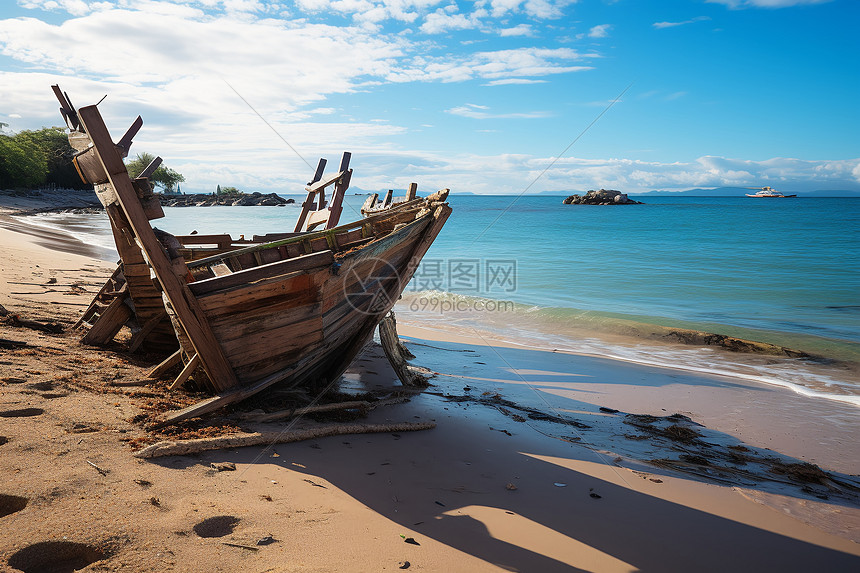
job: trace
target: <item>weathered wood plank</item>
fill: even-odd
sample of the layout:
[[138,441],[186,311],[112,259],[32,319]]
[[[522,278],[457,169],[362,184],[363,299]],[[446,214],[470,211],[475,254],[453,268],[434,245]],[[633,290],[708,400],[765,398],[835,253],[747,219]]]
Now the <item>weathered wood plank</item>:
[[338,181],[345,175],[346,171],[344,170],[330,175],[321,179],[306,187],[306,190],[310,193],[316,193],[322,189]]
[[215,245],[219,247],[228,247],[234,242],[230,234],[214,234],[204,235],[198,234],[196,235],[186,235],[176,236],[177,240],[183,245]]
[[362,214],[363,214],[372,210],[376,204],[378,200],[378,193],[373,193],[367,197],[361,209]]
[[329,209],[330,215],[326,223],[326,229],[331,229],[337,226],[342,212],[342,204],[346,191],[349,187],[351,179],[352,172],[349,168],[351,153],[345,151],[342,156],[341,163],[339,167],[339,172],[344,175],[335,183],[335,187]]
[[426,380],[414,374],[409,370],[407,360],[400,350],[400,342],[396,328],[396,322],[393,311],[383,318],[378,325],[378,329],[381,345],[386,356],[389,362],[403,385],[407,387],[424,387],[427,385]]
[[405,198],[406,202],[412,201],[416,198],[418,185],[418,184],[413,182],[408,185],[407,194]]
[[182,386],[187,381],[190,376],[199,365],[200,361],[199,355],[195,354],[190,359],[188,363],[183,368],[175,380],[171,384],[168,389],[173,390]]
[[319,297],[317,293],[318,287],[325,279],[328,272],[327,268],[317,273],[297,272],[290,275],[283,275],[246,285],[241,285],[230,289],[214,292],[201,297],[200,303],[210,321],[214,323],[226,316],[243,313],[265,312],[266,307],[283,304],[298,306],[314,303]]
[[301,271],[306,272],[325,266],[329,266],[335,261],[332,252],[329,250],[247,269],[223,276],[219,276],[192,283],[188,286],[194,294],[200,296],[217,291],[248,284],[273,277]]
[[113,300],[101,313],[97,320],[85,335],[81,338],[81,343],[92,345],[104,345],[111,341],[132,315],[132,311],[125,302],[126,296],[117,296]]

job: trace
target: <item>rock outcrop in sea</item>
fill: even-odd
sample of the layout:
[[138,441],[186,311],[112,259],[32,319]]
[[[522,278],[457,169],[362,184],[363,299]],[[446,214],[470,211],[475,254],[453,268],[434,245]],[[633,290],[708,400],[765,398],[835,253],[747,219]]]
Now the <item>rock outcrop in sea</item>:
[[572,195],[563,200],[563,204],[603,205],[618,205],[643,204],[641,202],[629,199],[627,195],[616,190],[609,190],[601,189],[599,190],[590,190],[584,196],[578,195]]
[[279,206],[294,203],[295,199],[286,199],[274,193],[264,195],[258,192],[248,194],[198,194],[176,195],[159,195],[162,206],[178,207],[203,206],[212,206],[216,205],[227,206]]

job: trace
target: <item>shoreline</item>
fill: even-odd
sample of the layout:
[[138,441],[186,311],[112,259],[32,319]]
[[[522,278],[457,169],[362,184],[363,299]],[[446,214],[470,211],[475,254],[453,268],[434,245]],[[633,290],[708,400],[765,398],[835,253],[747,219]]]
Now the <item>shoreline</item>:
[[[673,344],[655,340],[640,340],[627,336],[606,336],[599,338],[585,336],[579,344],[566,344],[567,348],[530,338],[528,331],[512,334],[483,330],[470,326],[443,324],[436,322],[424,322],[405,312],[397,317],[405,318],[403,324],[446,340],[463,332],[466,338],[476,336],[504,346],[527,347],[538,350],[604,359],[651,368],[675,369],[682,373],[743,379],[750,383],[785,389],[808,398],[827,400],[860,408],[860,392],[848,393],[825,392],[809,386],[780,379],[760,370],[762,364],[772,370],[779,360],[771,356],[752,353],[733,353],[728,356],[721,354],[729,351],[716,347]],[[846,362],[844,370],[837,363],[824,365],[813,364],[812,368],[820,369],[829,368],[825,373],[818,373],[827,384],[828,377],[844,375],[857,380],[856,364]],[[794,376],[798,376],[797,365],[790,359],[782,359],[784,366]],[[664,356],[658,352],[661,347],[668,350]],[[396,306],[394,311],[404,311]]]
[[[141,411],[143,395],[162,390],[137,386],[150,364],[116,346],[107,351],[81,346],[74,335],[30,334],[0,323],[0,338],[26,340],[30,347],[5,352],[0,360],[0,411],[41,410],[41,415],[4,418],[0,451],[8,463],[0,467],[3,495],[30,499],[25,508],[0,518],[15,533],[0,541],[0,563],[37,541],[66,539],[105,550],[105,570],[181,571],[311,569],[371,571],[410,567],[418,570],[691,571],[707,563],[713,570],[758,571],[765,569],[852,571],[860,564],[860,503],[833,493],[825,500],[762,475],[761,484],[738,478],[732,483],[648,463],[694,445],[626,435],[643,432],[645,416],[664,419],[677,412],[691,420],[675,422],[701,434],[711,450],[747,444],[750,451],[765,447],[790,463],[816,463],[846,481],[860,466],[854,442],[860,419],[856,408],[804,397],[782,388],[590,356],[523,347],[493,339],[447,335],[402,323],[400,333],[416,357],[412,364],[435,372],[430,388],[404,404],[371,412],[366,422],[433,421],[436,429],[413,433],[346,436],[276,446],[229,449],[144,462],[133,459],[128,443],[143,431],[130,421]],[[72,322],[112,270],[109,263],[50,250],[30,236],[2,228],[0,303],[21,315]],[[343,392],[385,391],[400,387],[378,347],[362,353],[344,377]],[[217,537],[201,537],[199,525],[217,518],[235,523]],[[215,471],[210,463],[235,463],[236,471]],[[82,279],[82,290],[68,287]],[[255,545],[270,536],[271,545]]]

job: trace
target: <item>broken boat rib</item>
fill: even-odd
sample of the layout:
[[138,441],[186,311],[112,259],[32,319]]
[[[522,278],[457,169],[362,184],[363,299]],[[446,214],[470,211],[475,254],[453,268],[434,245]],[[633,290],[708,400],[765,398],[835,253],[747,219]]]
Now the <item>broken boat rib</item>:
[[[310,183],[297,230],[302,231],[322,226],[324,230],[294,233],[275,241],[247,246],[186,263],[181,244],[171,234],[155,232],[148,221],[164,214],[152,207],[150,186],[146,178],[131,180],[122,160],[131,144],[130,134],[114,145],[96,105],[75,110],[64,93],[54,87],[71,133],[69,138],[78,153],[74,162],[84,180],[94,183],[97,195],[108,212],[124,269],[127,257],[145,257],[163,297],[163,308],[171,322],[180,346],[179,355],[185,367],[172,386],[180,386],[199,362],[195,382],[216,394],[211,398],[168,416],[165,422],[174,422],[203,414],[248,397],[274,384],[319,384],[338,379],[371,336],[376,325],[389,312],[451,213],[445,189],[421,200],[410,187],[410,199],[374,212],[357,221],[336,227],[351,172],[347,153],[335,177],[323,177],[324,160]],[[331,184],[335,188],[330,207],[325,200],[324,189]],[[129,133],[141,127],[137,121]]]

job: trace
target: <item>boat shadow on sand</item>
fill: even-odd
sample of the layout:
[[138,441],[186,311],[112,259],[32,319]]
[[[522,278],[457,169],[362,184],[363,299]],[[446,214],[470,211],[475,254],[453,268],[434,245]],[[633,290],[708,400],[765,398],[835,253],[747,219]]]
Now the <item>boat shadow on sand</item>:
[[[839,533],[832,520],[839,508],[860,508],[860,482],[856,477],[828,471],[798,459],[744,443],[731,435],[706,428],[683,414],[657,416],[619,411],[552,393],[578,384],[587,395],[589,384],[607,381],[598,373],[612,365],[615,380],[625,379],[616,362],[577,355],[575,374],[566,377],[536,367],[557,364],[558,355],[552,352],[408,340],[418,364],[437,365],[431,388],[408,403],[370,414],[371,423],[387,417],[433,419],[438,425],[434,431],[318,440],[276,446],[278,457],[272,460],[272,447],[208,452],[192,457],[162,458],[154,462],[172,469],[226,461],[260,467],[276,465],[307,476],[297,486],[337,488],[403,529],[403,539],[412,539],[419,547],[404,547],[403,554],[414,564],[427,563],[428,540],[439,542],[504,569],[514,571],[582,571],[609,566],[646,571],[858,570],[860,557],[797,539],[785,523],[772,526],[764,515],[784,519],[751,503],[760,520],[743,523],[722,515],[739,515],[720,508],[752,499],[827,531]],[[701,501],[664,482],[704,481],[719,486]],[[731,388],[748,387],[717,377],[687,376],[682,383]],[[651,385],[679,384],[677,372],[666,370],[663,377],[651,377]],[[353,390],[362,391],[360,376],[351,376]],[[290,490],[284,495],[301,497],[301,491]]]

